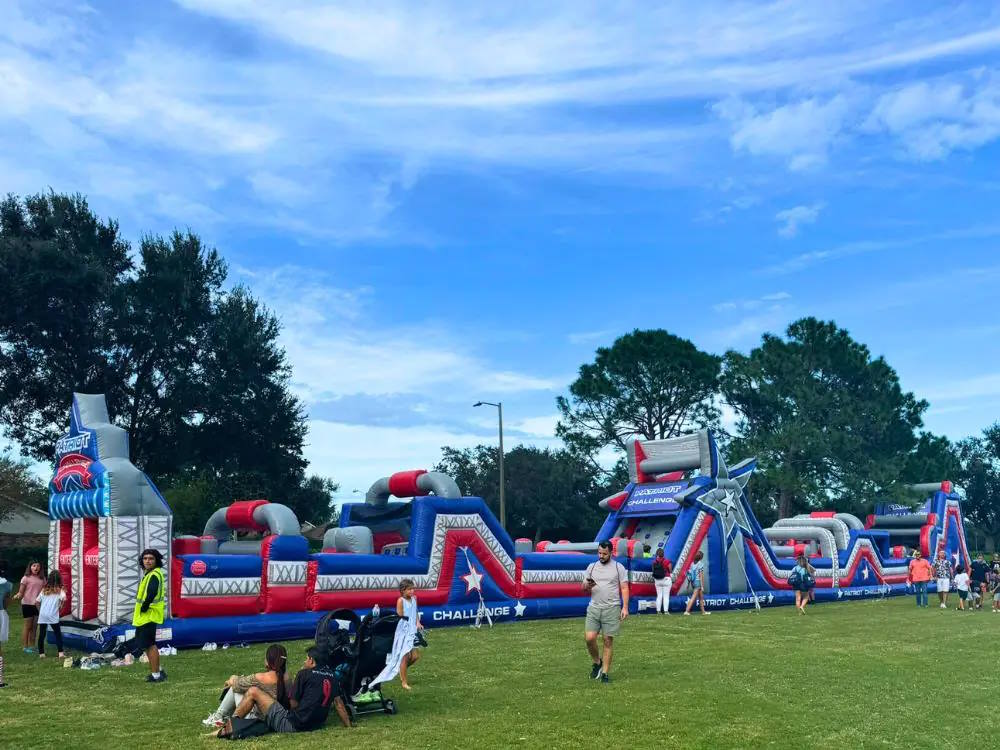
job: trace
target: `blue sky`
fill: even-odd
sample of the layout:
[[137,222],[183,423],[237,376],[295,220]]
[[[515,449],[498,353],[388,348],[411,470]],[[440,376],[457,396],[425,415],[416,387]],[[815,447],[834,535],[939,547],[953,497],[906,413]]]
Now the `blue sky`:
[[1000,228],[1000,10],[983,3],[615,3],[511,4],[196,0],[156,3],[0,2],[0,189],[21,194],[47,189],[84,192],[100,214],[118,218],[127,236],[189,226],[221,250],[233,273],[281,316],[296,389],[309,408],[311,468],[341,480],[346,495],[395,470],[432,465],[442,444],[463,447],[495,439],[494,412],[470,408],[475,400],[504,401],[508,444],[554,445],[555,400],[596,347],[635,327],[663,327],[710,351],[744,350],[803,314],[834,319],[897,368],[905,386],[931,402],[926,427],[956,439],[978,432],[1000,416],[1000,316],[996,314]]

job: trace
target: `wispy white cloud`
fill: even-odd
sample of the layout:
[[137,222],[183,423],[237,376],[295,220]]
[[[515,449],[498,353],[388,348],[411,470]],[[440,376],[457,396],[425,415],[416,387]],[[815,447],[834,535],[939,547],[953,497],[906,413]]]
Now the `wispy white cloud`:
[[826,204],[819,202],[811,205],[800,205],[780,211],[775,215],[775,220],[781,223],[777,233],[784,238],[792,238],[797,237],[802,226],[815,223]]
[[1000,225],[982,225],[947,230],[915,236],[878,240],[860,240],[833,246],[827,249],[805,252],[760,269],[759,273],[766,275],[782,275],[799,272],[818,265],[858,255],[894,250],[941,241],[953,240],[989,240],[1000,236]]
[[869,129],[885,131],[898,138],[904,151],[913,158],[920,160],[940,160],[956,150],[970,150],[1000,138],[1000,72],[975,71],[971,76],[946,77],[928,81],[918,81],[880,95],[866,124]]
[[748,311],[757,310],[763,307],[769,307],[773,308],[785,301],[791,299],[792,295],[784,290],[778,292],[766,294],[756,298],[742,298],[718,303],[713,305],[712,309],[717,312],[724,312],[738,310]]
[[713,109],[720,117],[732,124],[733,130],[730,140],[733,150],[757,156],[771,156],[784,159],[791,170],[800,172],[826,163],[829,149],[845,128],[855,106],[844,93],[827,98],[812,97],[768,109],[761,109],[743,100],[731,99],[716,104]]

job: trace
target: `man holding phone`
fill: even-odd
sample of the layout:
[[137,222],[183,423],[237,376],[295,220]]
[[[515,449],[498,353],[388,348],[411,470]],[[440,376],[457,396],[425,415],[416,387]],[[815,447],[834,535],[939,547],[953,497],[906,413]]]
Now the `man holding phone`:
[[[629,588],[626,570],[622,564],[612,560],[611,543],[606,540],[598,544],[598,560],[586,569],[582,588],[591,594],[591,601],[587,608],[585,628],[585,638],[588,651],[593,661],[591,678],[608,684],[613,652],[613,639],[618,634],[621,623],[628,617]],[[603,658],[598,649],[597,638],[599,632],[603,637]]]

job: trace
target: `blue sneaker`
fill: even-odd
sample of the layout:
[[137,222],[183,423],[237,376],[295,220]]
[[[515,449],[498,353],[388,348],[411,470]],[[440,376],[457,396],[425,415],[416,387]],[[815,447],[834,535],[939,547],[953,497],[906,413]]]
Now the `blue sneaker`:
[[608,674],[601,672],[599,676],[600,683],[607,684],[610,682],[610,678]]
[[31,647],[27,647],[23,649],[24,653],[26,653],[31,654],[36,653],[36,649]]
[[597,679],[601,673],[601,664],[592,664],[592,670],[590,675],[591,679]]

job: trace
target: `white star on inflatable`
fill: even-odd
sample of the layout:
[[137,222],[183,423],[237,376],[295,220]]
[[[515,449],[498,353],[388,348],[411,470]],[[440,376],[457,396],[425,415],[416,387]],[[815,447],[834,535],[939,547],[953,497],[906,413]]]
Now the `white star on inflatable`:
[[482,591],[481,582],[483,575],[478,572],[473,565],[470,564],[470,570],[468,574],[461,576],[461,577],[466,583],[467,588],[466,593],[467,595],[473,591]]
[[862,570],[862,578],[866,581],[868,580],[869,576],[869,568],[865,566]]
[[523,617],[526,610],[526,606],[524,605],[518,600],[514,608],[515,617]]
[[724,498],[719,503],[718,510],[723,526],[724,539],[727,543],[727,548],[730,543],[729,538],[733,528],[738,526],[747,536],[752,536],[749,522],[740,498],[731,492],[727,491]]

